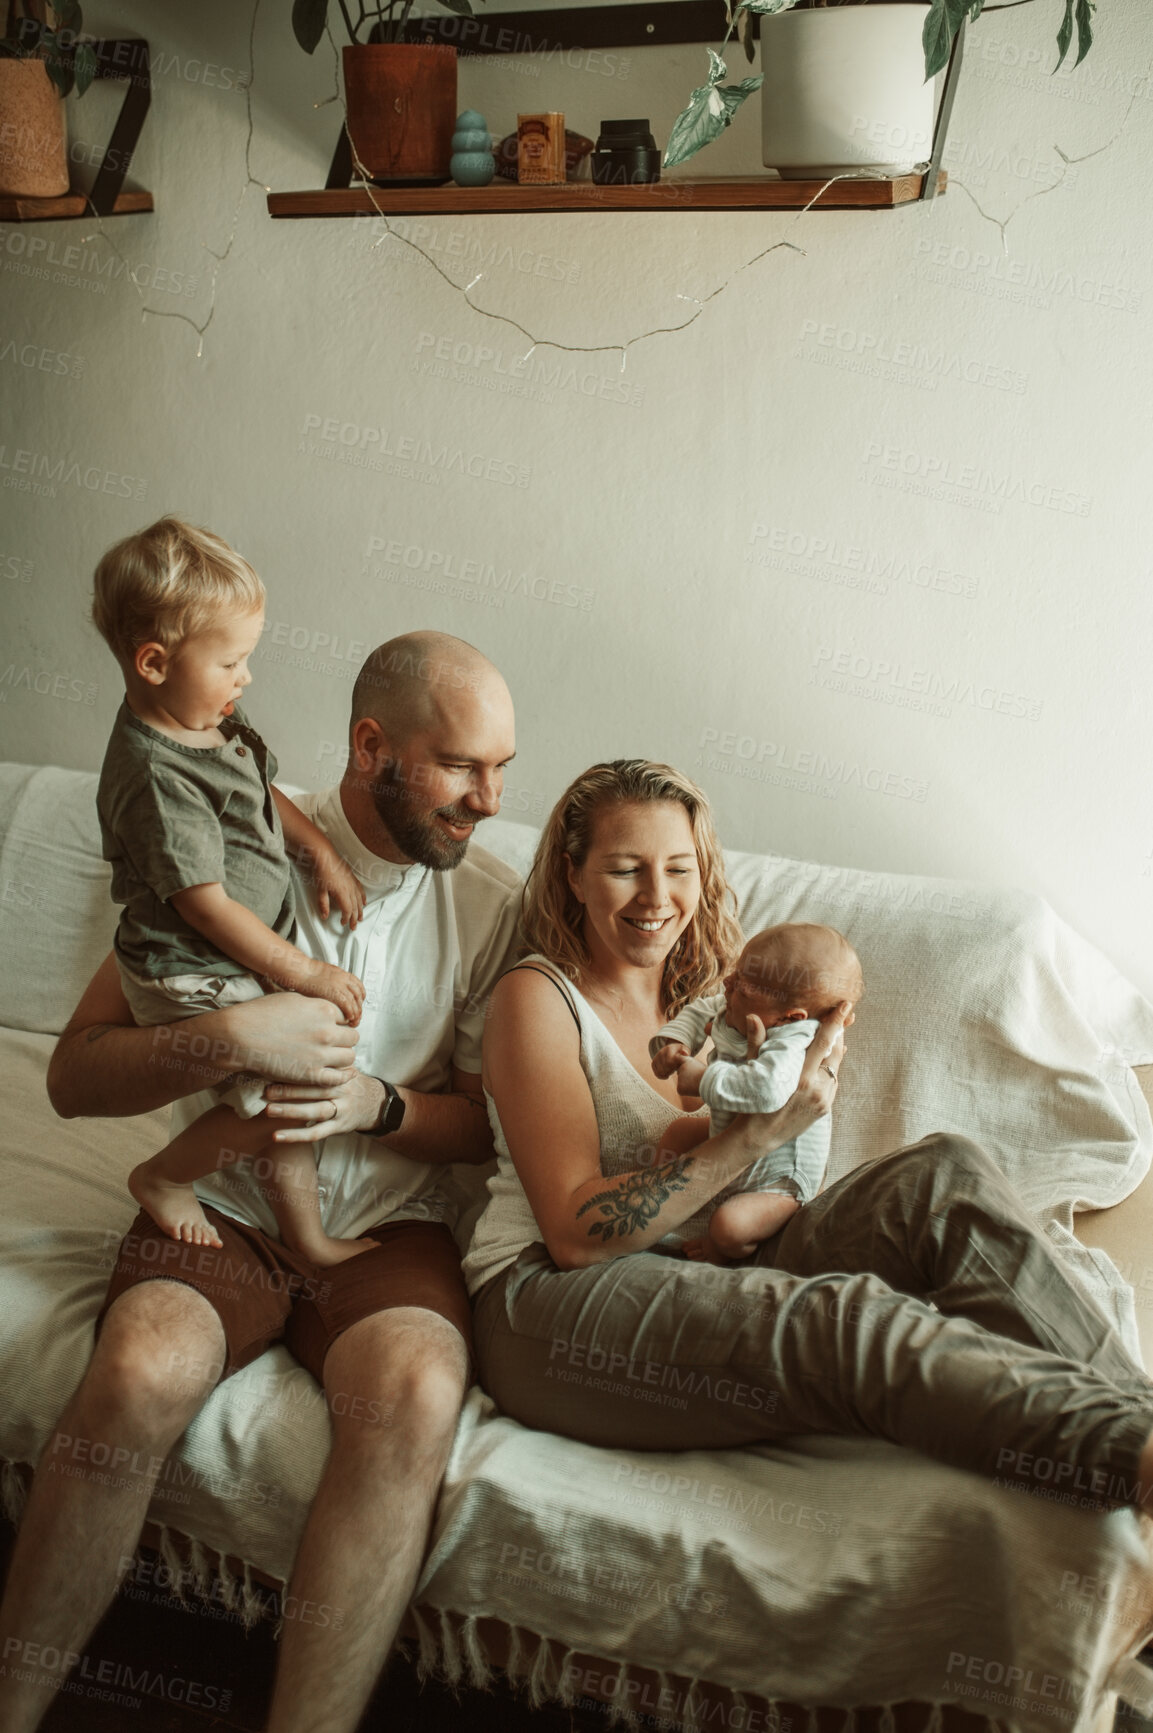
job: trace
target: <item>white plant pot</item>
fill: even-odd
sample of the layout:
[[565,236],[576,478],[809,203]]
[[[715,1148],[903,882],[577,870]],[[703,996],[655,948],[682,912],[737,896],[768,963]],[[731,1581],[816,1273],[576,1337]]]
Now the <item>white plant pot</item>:
[[934,81],[925,82],[922,32],[928,5],[872,3],[785,12],[761,18],[763,162],[786,178],[813,178],[851,170],[891,174],[907,172],[930,156],[934,117]]

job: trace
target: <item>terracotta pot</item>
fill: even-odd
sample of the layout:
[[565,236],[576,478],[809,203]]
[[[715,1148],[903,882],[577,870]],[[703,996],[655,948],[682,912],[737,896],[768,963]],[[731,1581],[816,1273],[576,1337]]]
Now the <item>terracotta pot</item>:
[[450,46],[404,43],[344,47],[343,56],[348,132],[353,145],[354,163],[375,181],[447,181],[457,109],[457,74],[456,49]]
[[885,174],[905,172],[930,157],[934,117],[934,83],[925,81],[921,34],[928,8],[920,4],[876,3],[784,12],[761,18],[763,161],[786,178],[817,178],[848,169]]
[[57,197],[69,192],[64,106],[42,63],[35,59],[1,58],[0,63],[0,194],[30,197]]

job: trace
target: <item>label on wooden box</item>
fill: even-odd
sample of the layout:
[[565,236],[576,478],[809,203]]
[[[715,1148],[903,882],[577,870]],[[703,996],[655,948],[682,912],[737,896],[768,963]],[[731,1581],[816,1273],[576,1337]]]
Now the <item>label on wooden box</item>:
[[517,115],[518,153],[518,181],[522,184],[564,184],[566,176],[564,114],[555,112]]

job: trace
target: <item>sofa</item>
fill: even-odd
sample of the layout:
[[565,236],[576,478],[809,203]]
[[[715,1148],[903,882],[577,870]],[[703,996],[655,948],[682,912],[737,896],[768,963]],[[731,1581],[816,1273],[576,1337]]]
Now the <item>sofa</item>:
[[[1105,1729],[1119,1695],[1150,1712],[1153,1677],[1135,1657],[1153,1631],[1153,1528],[1146,1518],[1038,1480],[1032,1494],[941,1465],[877,1438],[815,1437],[727,1452],[643,1453],[597,1449],[519,1427],[474,1388],[465,1404],[406,1632],[425,1670],[483,1685],[499,1667],[536,1701],[597,1702],[627,1723],[756,1732],[807,1716],[810,1729],[973,1726],[973,1718],[1026,1729]],[[1152,1006],[1039,898],[1015,890],[734,853],[727,858],[746,931],[773,920],[818,919],[840,927],[860,952],[868,979],[834,1118],[830,1179],[933,1130],[957,1130],[983,1143],[1026,1197],[1077,1280],[1120,1329],[1134,1357],[1153,1367]],[[61,767],[0,766],[0,1031],[6,1076],[0,1245],[0,1468],[5,1510],[17,1522],[28,1475],[89,1358],[93,1320],[133,1204],[124,1185],[130,1167],[166,1140],[165,1117],[58,1121],[47,1102],[43,1076],[54,1041],[110,942],[115,919],[94,816],[95,776]],[[327,1447],[329,1420],[318,1386],[280,1347],[219,1387],[187,1432],[160,1478],[145,1537],[157,1580],[257,1619],[286,1580]],[[485,823],[482,844],[524,872],[536,833],[500,819]],[[470,1200],[460,1233],[476,1218],[484,1174],[455,1169]]]

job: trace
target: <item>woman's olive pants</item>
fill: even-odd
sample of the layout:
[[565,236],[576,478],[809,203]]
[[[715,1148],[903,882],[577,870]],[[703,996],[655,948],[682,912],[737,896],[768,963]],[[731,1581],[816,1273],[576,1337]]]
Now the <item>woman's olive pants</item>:
[[504,1412],[528,1426],[600,1445],[653,1450],[732,1446],[812,1433],[874,1435],[1002,1480],[1088,1491],[1110,1502],[1138,1502],[1137,1459],[1153,1428],[1153,1387],[1127,1355],[1116,1333],[1066,1271],[1060,1255],[990,1159],[966,1139],[940,1133],[860,1168],[803,1207],[748,1266],[719,1268],[648,1251],[561,1273],[538,1243],[478,1292],[474,1307],[481,1382]]

